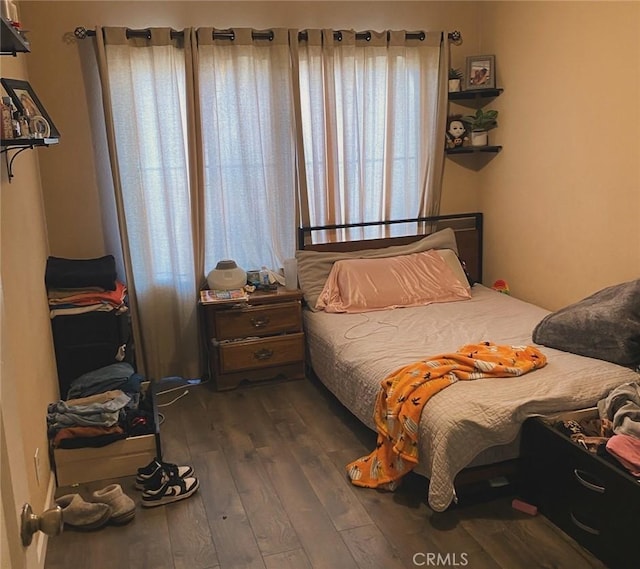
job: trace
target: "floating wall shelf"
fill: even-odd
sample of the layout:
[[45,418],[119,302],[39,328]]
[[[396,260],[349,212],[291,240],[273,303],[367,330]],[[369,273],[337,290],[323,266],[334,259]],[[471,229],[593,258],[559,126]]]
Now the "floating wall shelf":
[[[503,91],[503,88],[492,88],[488,89],[480,89],[451,92],[447,93],[449,101],[459,105],[477,108],[482,108],[494,98],[500,96]],[[502,146],[490,145],[485,146],[464,146],[444,149],[447,156],[455,155],[486,154],[497,154],[502,150]]]
[[485,146],[466,146],[451,148],[445,150],[447,154],[461,154],[484,153],[497,153],[502,150],[502,146],[489,145]]
[[12,55],[14,56],[18,53],[30,52],[30,46],[28,41],[23,34],[20,32],[4,18],[0,16],[0,55]]
[[[59,138],[33,138],[31,139],[4,139],[0,140],[0,153],[4,154],[7,170],[9,184],[14,176],[12,168],[15,158],[21,153],[26,150],[41,147],[46,147],[59,143]],[[13,156],[9,156],[9,151],[13,151]]]
[[451,101],[455,101],[461,104],[471,101],[475,102],[484,99],[489,99],[497,97],[503,92],[503,88],[493,88],[491,89],[481,89],[452,92],[448,92],[448,99]]

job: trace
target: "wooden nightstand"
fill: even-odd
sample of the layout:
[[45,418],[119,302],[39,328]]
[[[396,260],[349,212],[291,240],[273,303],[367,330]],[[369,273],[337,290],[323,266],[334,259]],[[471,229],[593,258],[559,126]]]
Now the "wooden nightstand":
[[279,287],[275,292],[251,292],[248,303],[231,305],[225,304],[199,304],[204,316],[204,334],[208,352],[209,372],[218,390],[233,389],[243,382],[256,382],[278,378],[299,379],[304,377],[304,335],[302,325],[301,290],[292,291]]

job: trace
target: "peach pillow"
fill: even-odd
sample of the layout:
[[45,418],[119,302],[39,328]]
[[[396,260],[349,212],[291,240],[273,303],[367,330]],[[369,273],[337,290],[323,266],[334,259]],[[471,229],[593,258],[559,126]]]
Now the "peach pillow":
[[298,263],[298,276],[300,288],[303,292],[305,301],[310,310],[315,311],[318,298],[326,282],[334,263],[340,260],[360,258],[386,258],[416,253],[433,249],[450,249],[458,253],[455,231],[448,227],[428,235],[417,241],[402,245],[392,245],[384,248],[359,250],[346,252],[303,250],[298,250],[295,255]]
[[472,296],[467,285],[460,282],[452,270],[436,251],[430,250],[424,252],[394,257],[375,259],[358,259],[342,260],[335,262],[316,304],[316,308],[328,312],[342,312],[355,313],[401,307],[424,305],[434,302],[447,302],[468,299]]

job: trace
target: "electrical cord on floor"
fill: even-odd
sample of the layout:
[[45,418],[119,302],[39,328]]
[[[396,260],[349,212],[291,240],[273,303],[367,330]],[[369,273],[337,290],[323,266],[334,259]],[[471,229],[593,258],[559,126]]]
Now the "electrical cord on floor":
[[[166,407],[171,405],[183,397],[189,394],[189,390],[185,389],[182,394],[179,395],[169,402],[161,404],[156,404],[157,407]],[[161,393],[166,393],[170,391],[172,391],[175,389],[171,389]],[[155,395],[159,395],[160,393],[159,393]]]
[[[165,394],[184,389],[184,391],[179,395],[172,400],[166,403],[156,403],[156,407],[166,407],[172,405],[180,399],[184,397],[189,394],[189,389],[185,389],[185,385],[175,387],[166,389],[165,390],[156,392],[156,397],[160,396]],[[208,378],[207,380],[203,381],[199,380],[187,380],[186,386],[191,387],[195,387],[209,382]],[[166,419],[165,415],[159,412],[158,417],[159,426],[163,424]]]
[[196,387],[205,384],[209,382],[209,380],[202,381],[200,380],[196,383],[191,383],[192,380],[187,380],[186,384],[156,392],[156,396],[157,396],[176,391],[183,389],[186,387]]
[[165,395],[163,394],[171,393],[171,392],[185,389],[186,385],[181,385],[179,386],[167,389],[162,391],[158,391],[156,392],[156,396]]

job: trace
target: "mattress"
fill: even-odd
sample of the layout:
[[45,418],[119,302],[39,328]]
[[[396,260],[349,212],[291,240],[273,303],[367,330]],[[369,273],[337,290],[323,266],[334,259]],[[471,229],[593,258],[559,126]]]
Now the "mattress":
[[[532,330],[549,311],[480,285],[474,285],[470,300],[356,314],[303,311],[311,366],[318,377],[353,414],[374,430],[373,410],[381,381],[397,368],[420,359],[456,351],[462,345],[486,341],[510,345],[533,345]],[[617,385],[638,379],[638,374],[622,366],[537,345],[549,360],[545,367],[516,378],[488,378],[472,381],[459,381],[432,397],[422,411],[419,432],[419,467],[415,470],[429,478],[428,503],[434,511],[444,511],[456,498],[453,479],[463,469],[472,465],[492,463],[517,456],[519,430],[524,420],[528,417],[593,406]]]

